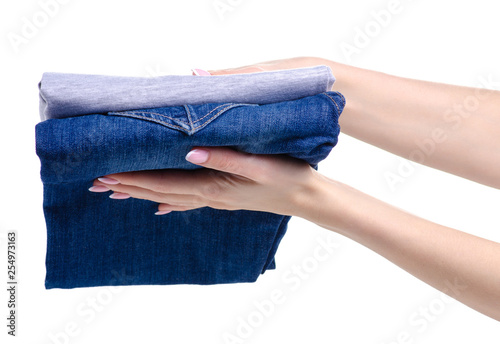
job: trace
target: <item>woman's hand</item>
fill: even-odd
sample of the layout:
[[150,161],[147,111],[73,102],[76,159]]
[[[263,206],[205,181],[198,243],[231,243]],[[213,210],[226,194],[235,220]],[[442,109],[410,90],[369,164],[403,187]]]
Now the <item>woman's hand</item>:
[[212,75],[238,74],[253,73],[265,71],[283,70],[290,69],[299,68],[312,67],[320,65],[328,65],[329,61],[321,58],[313,57],[297,57],[293,58],[269,61],[241,67],[218,70],[209,70],[208,72]]
[[[114,191],[110,198],[121,199],[132,197],[149,200],[160,203],[157,214],[162,215],[172,211],[183,211],[207,206],[216,209],[236,210],[241,209],[263,211],[286,215],[298,215],[305,194],[310,194],[314,177],[319,175],[308,163],[291,157],[274,155],[254,155],[220,147],[201,147],[190,152],[186,157],[191,162],[207,168],[195,170],[164,170],[129,172],[114,174],[95,180],[91,191],[97,192]],[[209,71],[211,75],[239,74],[307,67],[327,64],[327,60],[314,57],[299,57],[270,61],[237,68]]]
[[310,196],[315,177],[318,173],[306,162],[286,156],[276,155],[256,155],[240,152],[224,147],[201,147],[191,151],[186,157],[188,161],[207,168],[194,170],[160,170],[129,172],[113,174],[95,180],[91,191],[100,192],[112,190],[111,198],[122,199],[130,197],[149,200],[160,203],[158,215],[162,215],[167,212],[188,210],[207,206],[216,209],[236,210],[241,209],[269,212],[286,215],[297,215],[305,194]]
[[[231,210],[244,209],[299,216],[352,239],[378,253],[420,279],[469,306],[500,321],[500,244],[424,220],[319,174],[305,162],[284,156],[245,154],[221,147],[204,148],[189,152],[187,160],[207,168],[192,171],[174,170],[133,172],[113,174],[95,181],[91,191],[115,191],[114,198],[134,197],[160,202],[158,214],[208,206],[213,208]],[[498,114],[500,91],[484,91],[480,94],[474,89],[400,78],[313,58],[296,58],[267,62],[229,70],[211,71],[212,75],[243,73],[303,67],[326,64],[334,70],[337,80],[334,87],[349,99],[340,123],[344,132],[374,145],[405,157],[415,156],[420,143],[433,144],[430,153],[421,152],[420,162],[495,187],[500,187],[498,175],[500,157],[498,153],[500,120]],[[461,119],[457,128],[449,128],[442,115],[448,113],[454,104],[461,104],[475,93],[482,96],[477,108]],[[441,130],[437,138],[435,132]]]
[[[498,148],[500,144],[500,114],[500,91],[457,86],[404,78],[359,68],[316,57],[299,57],[265,62],[238,68],[208,71],[213,75],[248,73],[325,65],[330,67],[336,79],[332,89],[343,94],[347,101],[339,122],[343,133],[407,159],[493,187],[500,188],[498,173],[500,169],[500,156]],[[388,181],[391,188],[395,188],[400,182],[398,178]]]

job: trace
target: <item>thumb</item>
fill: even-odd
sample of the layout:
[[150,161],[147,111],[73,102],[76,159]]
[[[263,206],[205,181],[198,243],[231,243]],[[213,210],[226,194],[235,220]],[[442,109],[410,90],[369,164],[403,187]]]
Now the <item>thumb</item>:
[[192,149],[186,156],[186,160],[192,163],[208,168],[242,176],[251,179],[255,179],[256,173],[258,173],[265,164],[264,159],[256,155],[248,153],[235,151],[235,150],[225,147],[201,147]]

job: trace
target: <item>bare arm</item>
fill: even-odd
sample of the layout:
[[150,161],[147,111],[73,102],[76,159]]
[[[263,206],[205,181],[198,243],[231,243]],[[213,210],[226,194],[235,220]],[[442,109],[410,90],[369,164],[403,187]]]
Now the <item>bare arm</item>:
[[[340,120],[342,132],[407,159],[463,177],[496,188],[500,187],[500,91],[465,87],[408,79],[346,65],[320,58],[302,57],[266,62],[239,68],[210,72],[215,75],[233,73],[242,73],[323,65],[329,66],[337,78],[333,88],[345,95],[347,102]],[[500,88],[500,82],[491,81]]]
[[220,147],[198,149],[190,158],[199,158],[194,163],[223,172],[215,173],[211,170],[183,171],[164,170],[120,173],[107,176],[116,180],[119,184],[110,184],[108,180],[94,182],[94,186],[105,187],[94,191],[111,191],[158,202],[160,211],[181,211],[206,206],[218,209],[248,209],[302,217],[319,225],[348,237],[373,250],[420,279],[469,306],[495,319],[500,321],[500,244],[430,222],[405,212],[322,175],[305,163],[296,159],[266,155],[249,155]]
[[330,66],[336,75],[338,81],[334,87],[343,93],[348,100],[344,114],[340,121],[344,133],[403,157],[495,188],[500,188],[500,91],[470,88],[403,78],[330,62]]
[[298,203],[298,215],[321,226],[350,238],[378,253],[413,275],[461,302],[495,319],[500,321],[500,244],[431,222],[405,212],[358,191],[348,186],[318,174],[312,185],[311,192],[302,194],[304,198]]
[[[424,220],[380,201],[320,174],[304,162],[285,157],[249,155],[220,147],[197,149],[189,158],[191,162],[220,172],[214,174],[212,170],[180,171],[165,170],[121,173],[108,176],[116,180],[95,180],[96,192],[111,190],[138,198],[159,202],[159,211],[180,211],[207,206],[218,209],[244,209],[299,216],[352,239],[378,253],[420,279],[471,307],[495,319],[500,321],[500,244]],[[297,58],[212,73],[221,74],[292,68],[322,64],[329,64],[337,77],[335,88],[347,96],[347,105],[341,118],[342,130],[348,134],[402,156],[411,158],[411,154],[419,147],[416,143],[434,138],[435,149],[423,159],[423,163],[500,189],[500,177],[497,172],[500,166],[499,146],[500,120],[499,116],[500,92],[495,92],[405,79],[343,65],[321,59]],[[466,104],[474,94],[481,94],[476,107],[458,121],[453,104]],[[442,129],[440,135],[435,134],[436,127]]]

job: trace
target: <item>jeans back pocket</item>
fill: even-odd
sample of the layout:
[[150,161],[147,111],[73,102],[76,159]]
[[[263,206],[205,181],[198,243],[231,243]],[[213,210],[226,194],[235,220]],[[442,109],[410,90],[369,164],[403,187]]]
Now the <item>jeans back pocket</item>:
[[217,118],[232,108],[244,106],[259,106],[256,104],[234,103],[212,103],[210,104],[177,106],[173,107],[166,107],[114,112],[108,112],[106,115],[127,117],[140,119],[157,123],[172,129],[178,130],[188,135],[192,135],[205,127]]

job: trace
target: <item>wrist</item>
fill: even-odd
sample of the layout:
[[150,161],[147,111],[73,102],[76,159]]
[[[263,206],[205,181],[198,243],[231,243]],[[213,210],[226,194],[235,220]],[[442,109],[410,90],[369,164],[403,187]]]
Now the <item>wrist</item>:
[[379,222],[378,218],[389,212],[394,216],[395,209],[384,203],[347,185],[327,177],[314,170],[310,179],[306,184],[305,191],[301,193],[294,198],[294,216],[301,217],[320,226],[350,238],[357,241],[364,241],[364,237],[368,237],[379,230],[384,225]]
[[303,218],[316,224],[332,230],[332,217],[336,211],[335,208],[335,203],[337,199],[336,194],[337,182],[323,175],[311,168],[311,173],[307,179],[303,181],[300,189],[298,189],[292,197],[291,202],[293,205],[291,215]]

